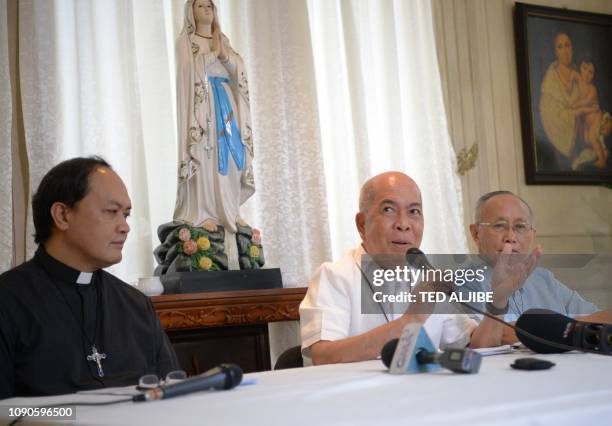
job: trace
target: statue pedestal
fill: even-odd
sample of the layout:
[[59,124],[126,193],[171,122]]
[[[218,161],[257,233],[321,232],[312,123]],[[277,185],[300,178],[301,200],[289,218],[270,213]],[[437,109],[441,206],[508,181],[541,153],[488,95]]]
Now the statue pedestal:
[[260,269],[240,270],[196,272],[173,272],[162,275],[161,280],[164,287],[164,294],[193,293],[212,291],[225,291],[248,290],[266,289],[283,288],[281,272],[279,268],[272,268],[270,269]]

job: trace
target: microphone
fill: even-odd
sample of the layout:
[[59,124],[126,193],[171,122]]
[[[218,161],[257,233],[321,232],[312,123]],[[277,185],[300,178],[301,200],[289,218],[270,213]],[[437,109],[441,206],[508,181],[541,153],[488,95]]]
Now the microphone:
[[[409,266],[419,269],[428,270],[436,270],[433,266],[429,261],[423,251],[415,247],[411,247],[406,251],[405,255],[405,259]],[[439,289],[438,292],[440,289],[447,295],[453,292],[452,288],[450,284],[446,282],[440,283],[435,283]],[[462,304],[465,302],[457,302]]]
[[394,338],[386,343],[383,347],[381,351],[381,359],[384,365],[388,368],[390,367],[392,360],[398,344],[399,340],[398,338]]
[[138,402],[165,399],[205,390],[224,390],[231,389],[241,383],[243,373],[241,368],[234,364],[223,364],[197,376],[190,378],[178,383],[167,385],[163,385],[133,397],[133,401]]
[[[527,347],[535,352],[542,353],[560,353],[575,349],[606,354],[612,354],[612,324],[582,322],[547,309],[529,309],[520,316],[516,323],[517,327],[546,341],[539,341],[521,333],[517,333],[517,338]],[[546,343],[553,341],[553,345]]]
[[[438,353],[423,349],[420,349],[415,355],[417,363],[421,365],[432,364],[438,364],[447,369],[456,373],[473,374],[478,373],[481,363],[482,355],[474,350],[468,349],[447,348],[442,353]],[[385,366],[389,368],[391,364],[394,354],[398,345],[399,339],[396,338],[391,340],[384,345],[381,354],[381,358]]]
[[406,251],[405,256],[407,263],[411,266],[418,268],[431,269],[435,269],[428,260],[423,251],[416,247],[411,247]]

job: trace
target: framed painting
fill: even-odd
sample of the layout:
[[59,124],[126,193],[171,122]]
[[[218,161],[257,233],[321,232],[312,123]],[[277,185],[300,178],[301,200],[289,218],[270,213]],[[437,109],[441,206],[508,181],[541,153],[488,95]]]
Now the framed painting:
[[603,184],[612,182],[612,69],[612,16],[516,3],[515,11],[515,29],[519,92],[524,159],[527,184]]

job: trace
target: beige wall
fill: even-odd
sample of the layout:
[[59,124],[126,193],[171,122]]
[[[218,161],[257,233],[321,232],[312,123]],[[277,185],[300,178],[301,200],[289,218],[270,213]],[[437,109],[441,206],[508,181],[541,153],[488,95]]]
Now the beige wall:
[[[612,190],[593,186],[537,186],[525,184],[517,80],[513,19],[514,0],[434,0],[434,16],[444,94],[447,107],[450,133],[457,152],[477,142],[479,146],[479,158],[475,168],[462,177],[466,229],[473,215],[473,205],[478,196],[491,190],[506,189],[517,193],[531,204],[536,214],[538,238],[546,253],[612,252]],[[570,9],[612,14],[612,0],[538,0],[523,2]]]

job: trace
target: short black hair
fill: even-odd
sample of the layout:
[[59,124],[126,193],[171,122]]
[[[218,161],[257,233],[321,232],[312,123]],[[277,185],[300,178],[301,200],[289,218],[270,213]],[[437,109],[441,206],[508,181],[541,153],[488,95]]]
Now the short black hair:
[[89,176],[97,167],[113,168],[102,157],[96,156],[89,157],[77,157],[61,162],[50,170],[42,179],[32,199],[32,205],[33,221],[35,230],[34,239],[37,244],[45,243],[51,235],[53,223],[50,211],[52,205],[56,202],[60,202],[72,207],[87,195],[89,188]]

